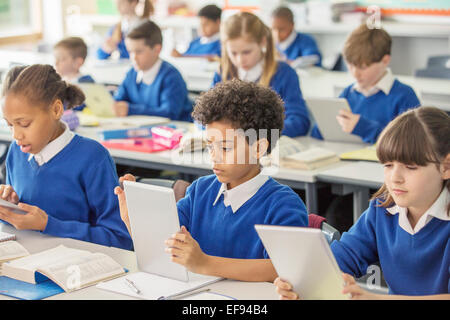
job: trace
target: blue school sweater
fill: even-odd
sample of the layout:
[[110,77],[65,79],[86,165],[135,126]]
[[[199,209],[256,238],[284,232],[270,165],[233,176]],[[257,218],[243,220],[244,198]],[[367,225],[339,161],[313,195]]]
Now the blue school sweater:
[[39,167],[34,158],[28,161],[30,154],[23,153],[15,142],[11,143],[6,161],[7,175],[7,184],[11,185],[17,193],[21,202],[38,207],[46,212],[48,216],[48,223],[43,233],[58,237],[67,237],[99,244],[127,249],[132,249],[132,240],[120,216],[118,200],[113,191],[118,184],[118,179],[114,163],[107,150],[94,140],[75,135],[69,144],[48,162]]
[[270,177],[256,194],[245,203],[234,214],[230,206],[225,207],[223,193],[214,206],[221,184],[215,175],[208,175],[200,178],[192,183],[187,190],[185,197],[177,202],[180,224],[186,226],[192,236],[199,244],[203,252],[209,255],[229,258],[244,259],[268,259],[269,257],[254,227],[255,224],[283,225],[288,226],[308,226],[308,219],[305,206],[299,196],[288,187],[280,184]]
[[319,61],[316,64],[316,66],[321,66],[321,61],[322,57],[317,45],[313,37],[307,34],[302,33],[298,33],[293,43],[285,50],[281,50],[278,48],[287,58],[289,60],[294,60],[299,57],[312,55],[316,55],[319,57]]
[[172,120],[191,121],[192,102],[188,97],[188,92],[186,84],[180,73],[174,66],[167,62],[163,61],[159,71],[152,84],[147,85],[142,82],[138,84],[136,82],[137,72],[132,68],[127,74],[125,79],[116,92],[113,98],[117,101],[127,101],[129,104],[129,111],[128,115],[146,115],[167,117]]
[[[277,92],[284,102],[285,112],[285,119],[282,134],[291,137],[306,135],[309,129],[310,122],[305,102],[303,99],[300,87],[298,75],[294,69],[284,62],[278,62],[277,70],[270,82],[270,88]],[[213,81],[213,86],[222,81],[222,78],[220,74],[216,72]]]
[[399,214],[393,215],[387,212],[385,208],[376,206],[374,199],[368,208],[350,230],[344,233],[339,241],[334,241],[330,246],[339,266],[343,272],[359,277],[366,274],[368,266],[379,261],[385,279],[391,294],[412,295],[425,295],[450,293],[450,223],[434,217],[424,228],[413,236],[401,228],[398,220]]
[[[129,54],[126,47],[125,42],[125,36],[123,32],[122,33],[122,39],[117,48],[120,54],[120,58],[123,59],[129,59]],[[111,55],[111,53],[109,53],[105,52],[100,46],[97,51],[97,55],[98,59],[103,60],[104,60],[108,59]],[[107,33],[107,38],[111,37],[116,27],[117,26],[112,26]]]
[[221,56],[221,45],[220,40],[217,40],[209,43],[203,44],[200,41],[201,37],[198,37],[191,42],[187,50],[184,54],[186,56],[192,55],[196,56],[201,55],[214,55]]
[[[373,95],[366,97],[361,93],[353,89],[353,84],[344,89],[339,97],[346,98],[353,113],[361,115],[360,119],[352,132],[362,138],[364,142],[373,144],[377,141],[378,136],[390,121],[400,114],[409,109],[420,106],[420,102],[412,88],[402,83],[396,79],[388,95],[381,90]],[[311,136],[321,139],[323,138],[316,124],[312,129]]]

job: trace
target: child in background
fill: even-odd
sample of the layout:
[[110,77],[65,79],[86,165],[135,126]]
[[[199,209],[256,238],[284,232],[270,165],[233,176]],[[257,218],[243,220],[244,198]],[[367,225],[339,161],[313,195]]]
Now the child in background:
[[84,95],[78,87],[64,82],[51,65],[32,65],[21,70],[13,69],[7,75],[3,90],[2,110],[4,118],[12,130],[14,140],[10,145],[6,161],[7,176],[5,185],[0,185],[0,195],[2,199],[18,204],[27,214],[17,214],[5,208],[0,207],[0,219],[19,229],[36,230],[56,237],[67,237],[99,244],[127,249],[133,248],[131,238],[120,219],[119,205],[117,200],[110,190],[119,184],[114,163],[107,150],[96,141],[79,136],[71,132],[65,123],[60,121],[64,110],[63,103],[69,108],[83,103]]
[[[257,84],[233,80],[218,85],[200,97],[193,112],[193,118],[206,127],[207,142],[210,153],[214,175],[199,178],[187,189],[186,196],[177,202],[181,231],[166,241],[167,251],[171,256],[172,261],[183,265],[189,270],[197,273],[245,281],[273,281],[277,274],[253,226],[258,223],[274,225],[305,226],[309,223],[305,206],[299,196],[289,188],[262,174],[259,161],[261,157],[270,152],[275,145],[283,125],[283,102],[271,89]],[[130,230],[125,194],[119,186],[115,191],[119,198],[122,219]],[[127,175],[119,180],[134,180],[133,176]],[[272,135],[271,130],[276,130],[277,135]]]
[[312,65],[321,66],[321,55],[317,45],[313,37],[309,35],[295,31],[294,16],[291,10],[286,7],[279,7],[272,12],[272,29],[277,47],[283,60],[288,62],[292,67],[301,66],[308,66]]
[[127,74],[123,82],[119,87],[114,97],[116,101],[114,107],[117,116],[122,117],[129,115],[146,115],[166,117],[174,120],[191,121],[190,114],[192,110],[192,103],[188,97],[188,92],[186,84],[180,73],[175,67],[159,58],[162,47],[162,35],[161,30],[153,21],[146,21],[130,32],[126,39],[126,45],[129,51],[133,67]]
[[[105,60],[109,58],[114,51],[118,50],[120,54],[120,59],[128,59],[129,55],[124,40],[129,31],[130,31],[138,25],[148,19],[153,14],[154,8],[151,0],[115,0],[117,8],[121,17],[121,22],[114,26],[108,31],[107,38],[97,52],[98,59]],[[143,2],[142,14],[137,15],[137,8],[140,2]]]
[[292,137],[308,134],[310,123],[305,103],[303,99],[297,73],[286,62],[278,62],[274,59],[276,54],[271,31],[258,17],[251,13],[241,12],[228,18],[221,30],[222,38],[222,52],[220,73],[216,73],[213,80],[213,86],[219,82],[237,78],[244,81],[257,82],[272,89],[278,93],[284,102],[285,112],[284,128],[282,134]]
[[184,54],[179,53],[176,49],[173,49],[172,56],[176,57],[189,56],[206,56],[213,57],[221,55],[220,34],[221,15],[222,11],[220,8],[215,5],[207,5],[200,10],[198,14],[200,21],[200,27],[199,32],[201,36],[193,40]]
[[[421,107],[406,112],[399,116],[388,125],[381,134],[377,144],[377,155],[384,167],[384,185],[372,198],[369,207],[350,230],[342,235],[340,241],[334,241],[331,245],[331,249],[344,276],[346,284],[343,294],[351,293],[353,299],[450,299],[450,281],[449,277],[450,263],[450,142],[450,117],[444,111],[430,107]],[[360,277],[366,274],[368,266],[379,261],[391,295],[378,295],[365,291],[358,286],[352,276]],[[275,282],[278,291],[282,298],[291,299],[301,297],[301,292],[294,293],[290,284],[278,278]]]
[[[350,72],[357,82],[345,88],[339,97],[348,99],[347,100],[352,111],[342,109],[336,119],[341,126],[343,131],[360,136],[364,142],[373,144],[385,126],[398,115],[411,108],[419,107],[420,103],[413,89],[397,80],[389,68],[392,39],[384,29],[369,29],[364,23],[351,33],[345,44],[343,54]],[[320,128],[314,126],[310,136],[322,139]]]
[[[80,69],[83,65],[86,59],[88,51],[87,45],[82,38],[76,37],[69,37],[58,42],[54,47],[53,51],[55,59],[55,68],[57,72],[62,78],[65,81],[73,84],[82,83],[95,83],[94,79],[89,75],[83,75],[80,73]],[[79,120],[77,115],[72,110],[80,111],[85,108],[85,104],[80,105],[70,110],[65,110],[65,111],[61,119],[66,122],[71,130],[75,130],[79,125]]]

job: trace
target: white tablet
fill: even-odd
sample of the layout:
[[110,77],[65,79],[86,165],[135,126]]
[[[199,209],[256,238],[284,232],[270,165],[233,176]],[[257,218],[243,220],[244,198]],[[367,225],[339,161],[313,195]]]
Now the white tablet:
[[182,281],[188,281],[188,275],[185,267],[171,261],[169,253],[165,252],[165,241],[180,230],[178,214],[174,193],[172,188],[158,186],[128,181],[124,181],[123,184],[126,197],[134,250],[136,254],[138,267],[140,271],[151,273]]
[[20,209],[18,205],[15,204],[8,201],[6,201],[2,199],[0,199],[0,206],[12,211],[13,212],[19,214],[27,214],[27,212]]
[[346,99],[342,98],[306,98],[305,101],[316,122],[324,140],[329,141],[351,143],[363,143],[363,142],[360,136],[344,132],[337,120],[336,117],[341,109],[351,110]]
[[296,227],[261,225],[255,225],[256,230],[263,243],[280,278],[287,281],[292,284],[294,291],[298,293],[302,299],[311,300],[317,300],[321,299],[332,300],[337,300],[348,299],[348,297],[342,293],[344,283],[341,272],[325,238],[320,229]]
[[91,110],[94,115],[101,117],[115,117],[113,106],[114,100],[112,96],[105,86],[101,84],[91,83],[80,83],[82,84],[77,84],[82,90],[86,97],[86,106]]

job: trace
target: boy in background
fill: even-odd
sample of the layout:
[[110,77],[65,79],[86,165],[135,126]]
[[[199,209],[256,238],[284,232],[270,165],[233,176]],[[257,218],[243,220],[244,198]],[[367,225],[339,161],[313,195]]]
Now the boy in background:
[[176,57],[189,56],[211,56],[209,57],[221,56],[220,32],[221,16],[222,10],[215,5],[207,5],[200,10],[198,14],[200,21],[200,27],[199,32],[201,36],[193,40],[184,54],[179,53],[176,49],[173,49],[172,56]]
[[321,66],[321,54],[313,37],[309,35],[295,31],[294,16],[291,10],[286,7],[279,7],[272,12],[272,28],[277,47],[283,60],[286,60],[293,68],[313,65]]
[[[386,125],[398,115],[411,108],[419,107],[420,103],[413,89],[395,78],[389,68],[391,57],[391,46],[392,40],[389,34],[383,29],[369,29],[365,23],[351,33],[344,46],[343,55],[349,70],[356,82],[345,88],[339,97],[348,99],[347,100],[352,111],[342,109],[336,118],[344,132],[351,133],[359,136],[367,143],[375,143],[379,135]],[[322,139],[319,127],[315,126],[311,132],[311,136]]]

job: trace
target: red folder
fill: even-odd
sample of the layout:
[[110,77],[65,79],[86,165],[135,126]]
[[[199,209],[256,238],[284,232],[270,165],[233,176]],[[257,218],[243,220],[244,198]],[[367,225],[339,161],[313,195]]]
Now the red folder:
[[113,139],[100,142],[104,147],[114,149],[128,150],[131,151],[145,152],[149,153],[162,151],[170,149],[169,147],[158,144],[154,142],[153,138],[131,138],[127,139]]

